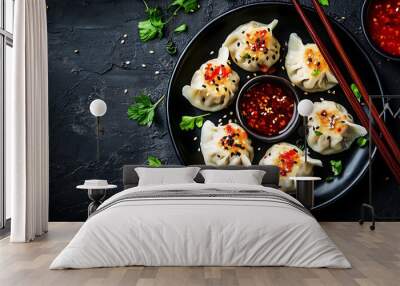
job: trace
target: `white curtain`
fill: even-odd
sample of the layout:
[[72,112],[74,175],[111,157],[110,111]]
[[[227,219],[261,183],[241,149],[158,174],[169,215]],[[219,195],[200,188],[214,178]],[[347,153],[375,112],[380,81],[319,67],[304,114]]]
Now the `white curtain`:
[[48,68],[47,35],[46,5],[45,0],[16,0],[15,5],[14,57],[15,63],[13,75],[14,93],[11,97],[6,99],[6,106],[9,107],[6,117],[6,163],[9,169],[5,176],[12,193],[11,230],[10,242],[26,242],[30,241],[46,232],[48,228],[48,191],[49,187],[48,164],[49,159],[48,152]]

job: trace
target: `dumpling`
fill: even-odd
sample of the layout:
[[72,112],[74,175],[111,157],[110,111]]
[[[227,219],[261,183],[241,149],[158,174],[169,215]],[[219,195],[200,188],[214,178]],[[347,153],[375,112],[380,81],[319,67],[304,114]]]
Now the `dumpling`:
[[231,57],[236,64],[243,69],[250,72],[255,72],[260,71],[265,72],[279,60],[280,54],[280,44],[277,39],[273,35],[273,30],[278,23],[278,20],[274,19],[269,25],[253,21],[249,22],[238,27],[227,37],[223,45],[229,48],[229,50]]
[[254,155],[253,148],[246,132],[242,127],[236,124],[232,123],[222,126],[215,126],[212,122],[208,120],[203,125],[201,132],[201,140],[200,145],[203,156],[206,165],[243,165],[247,166],[250,165]]
[[335,154],[348,149],[356,138],[367,135],[367,130],[362,126],[353,123],[353,118],[342,105],[332,101],[323,100],[323,101],[314,103],[313,111],[308,119],[308,133],[307,137],[308,145],[315,151],[324,155]]
[[301,176],[309,176],[313,174],[313,167],[316,166],[322,167],[322,163],[320,160],[309,158],[311,157],[307,156],[307,165],[305,162],[304,152],[297,147],[291,144],[284,142],[275,144],[267,150],[265,154],[261,160],[260,159],[259,165],[274,165],[280,167],[280,174],[279,185],[283,191],[287,192],[291,192],[295,191],[295,185],[294,181],[290,179],[290,177]]
[[203,64],[193,75],[190,86],[188,85],[184,86],[182,92],[183,96],[188,99],[191,104],[197,108],[206,111],[212,111],[212,112],[221,110],[225,108],[232,102],[239,87],[239,76],[236,72],[232,70],[228,63],[229,53],[228,49],[226,47],[222,47],[219,51],[218,58],[210,60]]
[[329,67],[316,44],[312,43],[304,45],[300,37],[296,34],[292,33],[289,38],[288,47],[288,52],[285,61],[285,67],[289,78],[291,82],[303,90],[309,92],[318,92],[325,91],[333,87],[338,83],[337,80],[331,71]]

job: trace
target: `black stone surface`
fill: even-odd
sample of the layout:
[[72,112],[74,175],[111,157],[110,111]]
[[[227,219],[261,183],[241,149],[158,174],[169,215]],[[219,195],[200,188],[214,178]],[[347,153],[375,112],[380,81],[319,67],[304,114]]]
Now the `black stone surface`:
[[[158,156],[165,164],[179,164],[178,159],[172,146],[167,129],[164,105],[158,109],[155,124],[150,128],[138,126],[127,118],[126,112],[133,96],[146,89],[154,101],[166,93],[168,81],[178,57],[168,55],[165,51],[166,40],[172,36],[180,52],[201,27],[216,16],[239,5],[261,1],[233,0],[200,0],[201,10],[188,16],[181,12],[168,27],[174,27],[184,22],[190,26],[187,33],[173,35],[168,28],[163,39],[144,43],[138,41],[137,22],[145,17],[143,2],[138,0],[48,0],[49,82],[50,156],[50,221],[81,221],[86,219],[89,200],[85,191],[76,190],[75,186],[87,179],[96,178],[106,179],[122,188],[122,165],[127,164],[143,164],[149,155]],[[377,67],[387,94],[400,94],[400,64],[388,61],[373,52],[366,42],[361,30],[360,14],[362,1],[331,0],[331,5],[326,10],[352,32],[368,51]],[[374,201],[378,217],[382,219],[400,219],[400,191],[379,155],[373,165]],[[358,220],[360,204],[368,199],[368,175],[349,193],[332,205],[314,213],[320,220]],[[89,103],[96,98],[105,99],[109,108],[101,122],[106,132],[101,138],[101,162],[96,161],[95,119],[89,112]],[[400,142],[399,119],[388,119],[390,128]],[[149,0],[150,4],[166,7],[170,1]],[[392,109],[396,109],[396,103],[391,102]],[[309,6],[311,1],[302,1]]]

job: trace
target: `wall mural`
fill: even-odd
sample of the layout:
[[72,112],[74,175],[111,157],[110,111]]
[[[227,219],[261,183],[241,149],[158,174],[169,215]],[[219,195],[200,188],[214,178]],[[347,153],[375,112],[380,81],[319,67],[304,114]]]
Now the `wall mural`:
[[[102,178],[121,186],[121,168],[123,164],[190,164],[205,163],[212,164],[277,164],[281,169],[281,184],[286,192],[294,191],[290,176],[315,174],[323,179],[317,186],[317,205],[321,206],[352,190],[332,205],[316,211],[316,216],[322,219],[357,219],[360,205],[367,198],[368,181],[364,174],[368,166],[368,131],[362,127],[321,55],[293,10],[286,5],[241,9],[217,19],[204,29],[204,26],[221,13],[252,1],[156,1],[160,8],[151,6],[156,2],[124,1],[48,1],[51,173],[50,220],[85,220],[87,203],[87,195],[74,189],[85,179]],[[368,56],[340,25],[357,26],[356,21],[334,15],[354,8],[348,3],[327,7],[332,13],[340,37],[345,40],[353,61],[364,68],[360,72],[370,93],[381,94],[381,82]],[[396,185],[379,154],[373,166],[376,176],[373,186],[383,186],[373,194],[379,217],[400,217],[400,210],[385,203],[385,198],[400,198]],[[90,102],[98,97],[107,102],[108,110],[102,121],[104,132],[100,139],[100,159],[96,159],[95,121],[88,109]],[[305,163],[303,118],[297,113],[297,105],[301,99],[309,99],[315,103],[313,113],[308,116],[307,139],[310,153]],[[385,103],[381,98],[373,98],[389,126],[398,124],[397,114],[398,102]],[[394,64],[378,62],[378,72],[392,72],[386,83],[395,93],[396,81],[391,79],[396,72]],[[352,84],[354,96],[359,97],[358,87]],[[363,40],[357,28],[353,28],[359,40]],[[191,38],[200,30],[202,31],[190,42]],[[265,112],[271,116],[259,116]]]

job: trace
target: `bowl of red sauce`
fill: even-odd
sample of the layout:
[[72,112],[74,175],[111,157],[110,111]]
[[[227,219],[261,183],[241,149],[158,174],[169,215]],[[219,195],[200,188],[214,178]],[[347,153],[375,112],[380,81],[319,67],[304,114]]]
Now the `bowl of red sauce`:
[[236,102],[236,114],[241,124],[246,131],[257,139],[270,143],[279,141],[289,136],[295,130],[299,116],[297,110],[298,97],[295,90],[290,82],[283,78],[270,75],[262,75],[253,78],[243,86],[238,95]]
[[364,33],[369,43],[376,52],[385,57],[392,60],[400,60],[400,0],[366,0],[363,5],[362,10],[362,25]]

